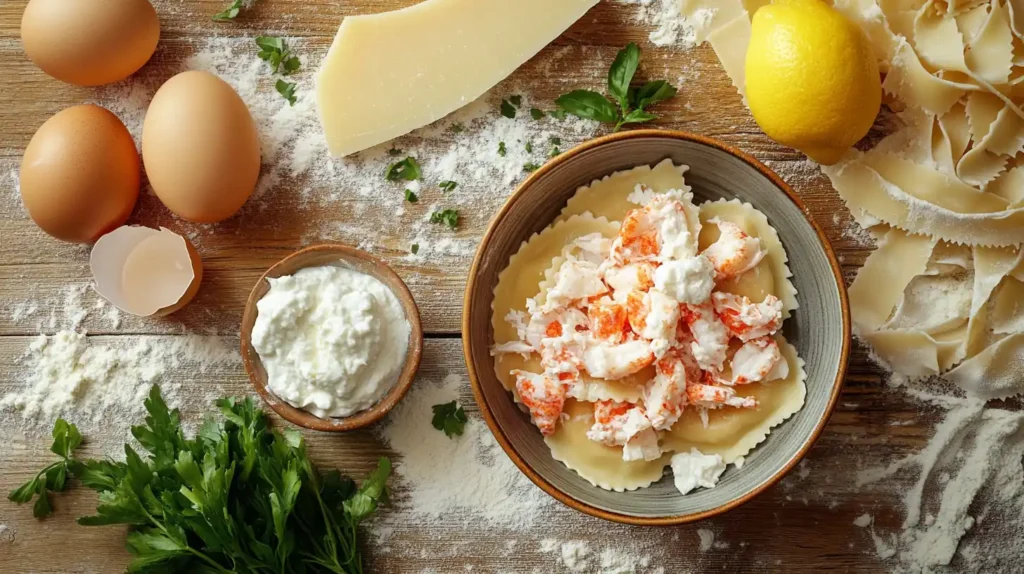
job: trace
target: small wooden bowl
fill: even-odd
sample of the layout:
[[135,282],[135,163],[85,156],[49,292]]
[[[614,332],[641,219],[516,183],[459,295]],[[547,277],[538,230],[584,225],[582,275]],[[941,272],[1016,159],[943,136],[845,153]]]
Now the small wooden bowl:
[[[314,430],[336,432],[355,430],[372,424],[387,414],[404,396],[411,386],[421,361],[423,340],[423,335],[418,308],[406,284],[386,263],[361,250],[338,244],[324,244],[304,248],[283,259],[268,270],[260,279],[251,292],[244,310],[241,326],[241,353],[245,369],[255,390],[268,405],[284,419],[296,425]],[[391,290],[400,301],[410,326],[410,333],[405,365],[396,383],[388,393],[373,406],[348,417],[336,418],[323,418],[293,406],[275,396],[267,387],[267,374],[258,354],[251,344],[251,335],[258,313],[256,304],[269,290],[268,279],[294,274],[300,269],[328,265],[345,267],[376,278]]]

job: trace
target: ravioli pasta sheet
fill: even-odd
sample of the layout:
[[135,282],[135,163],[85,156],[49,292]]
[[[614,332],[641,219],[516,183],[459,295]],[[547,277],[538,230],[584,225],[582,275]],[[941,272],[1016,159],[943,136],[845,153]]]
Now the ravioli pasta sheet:
[[[906,107],[899,115],[905,126],[866,152],[851,150],[841,163],[822,168],[858,223],[874,234],[879,244],[849,289],[855,330],[894,371],[912,377],[942,376],[979,398],[1005,397],[1024,392],[1024,293],[1021,247],[1024,240],[1024,47],[1024,1],[1009,0],[833,0],[835,7],[861,26],[871,43],[885,77],[882,88]],[[748,17],[756,8],[741,0],[721,0],[730,15],[743,8]],[[733,36],[731,50],[745,50],[747,37]],[[723,67],[732,76],[735,66],[723,59]],[[684,5],[684,15],[693,15],[693,7]]]
[[589,439],[585,434],[594,423],[593,406],[589,403],[568,399],[564,411],[567,416],[553,435],[544,438],[554,458],[592,484],[600,488],[622,492],[647,487],[661,479],[665,468],[670,462],[671,454],[667,453],[655,461],[623,461],[621,447],[609,447]]
[[[611,240],[620,233],[618,219],[647,202],[656,194],[676,194],[683,201],[682,212],[688,229],[696,233],[697,250],[702,251],[717,241],[722,231],[712,220],[730,222],[751,237],[757,238],[765,257],[753,268],[716,284],[717,291],[744,296],[754,303],[764,302],[770,295],[779,298],[782,317],[788,317],[797,304],[785,249],[765,216],[749,204],[723,200],[694,206],[683,176],[688,168],[665,160],[654,166],[642,166],[618,172],[578,189],[554,224],[525,241],[499,277],[492,306],[492,324],[496,346],[522,340],[515,323],[508,320],[511,312],[523,320],[528,316],[527,299],[532,299],[537,309],[547,303],[565,265],[581,257],[580,246],[571,242],[594,232]],[[622,446],[610,447],[586,436],[594,423],[595,402],[609,400],[644,405],[646,387],[657,375],[654,364],[615,381],[598,378],[581,369],[569,392],[559,420],[545,440],[553,457],[599,488],[621,491],[643,488],[661,479],[674,451],[699,448],[710,454],[719,454],[730,464],[762,442],[771,430],[801,408],[806,394],[804,363],[780,334],[774,338],[788,367],[785,377],[765,383],[755,382],[734,387],[737,396],[755,398],[756,406],[708,409],[702,417],[695,405],[684,408],[684,416],[658,435],[659,449],[663,454],[655,460],[625,461]],[[545,374],[538,352],[531,350],[525,353],[495,352],[495,370],[499,379],[520,403],[513,370]],[[719,375],[730,380],[730,368]],[[741,345],[736,343],[729,356]]]

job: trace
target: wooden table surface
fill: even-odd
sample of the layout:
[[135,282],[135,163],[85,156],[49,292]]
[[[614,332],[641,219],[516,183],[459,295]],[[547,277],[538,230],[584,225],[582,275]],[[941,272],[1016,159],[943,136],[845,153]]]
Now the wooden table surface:
[[[856,347],[839,407],[801,468],[743,508],[700,524],[669,528],[642,528],[610,524],[557,506],[527,531],[468,525],[458,516],[440,525],[393,508],[394,518],[380,520],[391,528],[388,552],[368,542],[370,571],[381,572],[503,572],[559,572],[556,556],[539,548],[545,538],[587,540],[595,550],[639,544],[650,551],[651,567],[664,566],[666,572],[703,571],[884,571],[867,530],[854,525],[855,517],[870,511],[880,531],[897,531],[903,517],[897,494],[908,478],[895,476],[884,488],[854,487],[853,469],[884,463],[920,450],[942,412],[932,412],[885,387],[863,349]],[[184,330],[221,333],[234,345],[243,304],[252,285],[268,266],[308,241],[319,223],[338,223],[383,230],[374,250],[407,279],[421,308],[427,338],[420,378],[437,380],[450,373],[466,376],[458,336],[461,300],[469,256],[450,256],[413,265],[402,259],[411,237],[366,215],[356,220],[345,207],[346,190],[340,190],[340,203],[296,206],[283,199],[277,212],[237,216],[205,234],[200,248],[208,271],[199,297],[185,310],[165,320],[125,319],[116,330],[103,320],[89,317],[82,326],[91,334],[114,339],[142,335],[174,337]],[[634,40],[645,48],[645,69],[661,77],[684,79],[679,96],[663,105],[656,127],[686,130],[720,139],[751,153],[777,171],[797,190],[840,254],[848,281],[866,256],[866,245],[847,236],[848,214],[826,178],[800,154],[771,142],[757,128],[708,46],[686,51],[650,46],[646,29],[634,22],[635,6],[605,0],[512,77],[543,102],[575,86],[597,87],[617,49]],[[22,53],[18,23],[27,0],[4,0],[0,5],[0,259],[0,396],[19,385],[17,360],[40,326],[13,318],[16,304],[36,300],[41,307],[35,317],[58,314],[68,285],[88,284],[88,248],[59,243],[38,231],[21,208],[10,174],[36,128],[56,111],[91,98],[94,90],[63,85],[35,68]],[[218,24],[209,20],[228,0],[157,0],[162,29],[161,50],[145,70],[167,68],[204,39],[214,36],[250,37],[261,34],[286,35],[323,52],[344,15],[379,12],[412,4],[415,0],[261,0],[234,23]],[[76,527],[72,519],[94,510],[95,494],[82,489],[56,498],[56,514],[44,521],[33,520],[30,508],[0,502],[0,572],[115,572],[128,562],[121,529]],[[360,478],[381,454],[395,455],[371,432],[334,435],[307,432],[313,455],[321,464],[340,467]],[[37,432],[13,432],[0,444],[0,492],[6,493],[51,459],[48,440]],[[229,395],[249,392],[241,366],[234,363],[199,373],[175,372],[183,395]],[[466,209],[457,238],[476,242],[496,208],[487,203]],[[152,197],[145,195],[132,221],[153,225],[165,217]],[[544,63],[565,49],[575,58],[556,75],[544,72]],[[697,528],[711,529],[726,546],[700,552]],[[471,416],[479,416],[467,385],[460,396]],[[82,452],[96,454],[100,443],[124,438],[100,435]],[[517,540],[514,556],[502,551],[507,540]]]

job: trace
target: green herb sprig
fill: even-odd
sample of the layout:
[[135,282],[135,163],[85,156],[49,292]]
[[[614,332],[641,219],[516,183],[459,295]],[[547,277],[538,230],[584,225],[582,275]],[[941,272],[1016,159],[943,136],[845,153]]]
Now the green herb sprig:
[[[28,502],[53,475],[53,487],[60,486],[60,468],[64,468],[85,486],[100,492],[96,515],[79,518],[78,523],[87,526],[129,524],[126,546],[133,558],[126,571],[136,573],[180,572],[305,574],[315,572],[363,574],[357,527],[389,498],[386,483],[391,471],[390,461],[383,457],[360,487],[336,470],[321,472],[308,457],[303,436],[294,430],[277,431],[269,427],[267,417],[252,400],[220,399],[216,404],[224,420],[204,422],[196,438],[186,439],[181,428],[179,410],[169,410],[155,385],[145,403],[149,416],[131,432],[147,454],[142,456],[126,443],[126,462],[73,459],[73,450],[82,440],[75,427],[59,419],[54,428],[53,450],[62,457],[8,497],[17,502]],[[49,511],[49,503],[36,502],[36,508]],[[39,500],[47,500],[45,490]]]
[[269,63],[274,74],[279,72],[285,75],[289,75],[299,69],[301,63],[298,57],[292,54],[286,42],[283,38],[267,36],[258,36],[254,41],[260,49],[258,53],[259,58]]
[[413,181],[421,178],[421,169],[415,157],[409,156],[404,159],[389,165],[385,173],[386,180],[394,182],[401,181]]
[[298,84],[289,82],[279,78],[275,85],[276,91],[289,102],[292,106],[296,103],[297,99],[295,92],[297,85]]
[[678,91],[665,80],[649,81],[636,90],[629,86],[639,65],[640,50],[634,43],[630,43],[618,53],[610,68],[607,82],[610,98],[591,90],[575,90],[561,96],[555,100],[560,109],[581,118],[596,120],[605,123],[614,124],[613,131],[618,131],[623,125],[654,120],[657,116],[646,111],[649,106],[673,97]]
[[214,15],[212,19],[215,21],[223,21],[232,20],[236,18],[245,6],[243,0],[234,0],[226,9],[219,13]]
[[458,402],[454,400],[449,403],[434,405],[432,408],[433,413],[432,422],[432,426],[436,429],[444,432],[447,437],[452,438],[457,435],[460,436],[463,434],[465,425],[468,420],[463,408],[456,403]]
[[61,492],[66,489],[68,476],[71,474],[73,462],[73,451],[82,443],[82,437],[77,427],[63,419],[58,419],[55,424],[52,433],[53,442],[50,448],[51,452],[58,455],[61,459],[45,467],[34,477],[8,495],[10,501],[20,504],[30,502],[34,496],[38,496],[33,509],[33,515],[37,518],[42,518],[50,514],[52,508],[49,498],[49,492]]
[[457,230],[460,218],[460,217],[456,209],[445,209],[440,211],[436,211],[431,214],[429,219],[430,223],[444,224],[452,230]]

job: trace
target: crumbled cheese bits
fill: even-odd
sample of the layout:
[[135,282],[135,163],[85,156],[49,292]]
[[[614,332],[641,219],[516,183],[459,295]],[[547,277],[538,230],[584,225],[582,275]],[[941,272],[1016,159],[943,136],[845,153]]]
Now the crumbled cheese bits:
[[[863,28],[886,75],[882,88],[901,106],[904,127],[866,152],[851,150],[839,164],[822,168],[856,220],[879,243],[849,289],[855,330],[894,371],[910,377],[942,376],[982,399],[1004,397],[1024,392],[1019,373],[1024,366],[1024,311],[1017,305],[1024,293],[1021,246],[1024,241],[1024,50],[1024,3],[1014,0],[835,0],[833,5]],[[743,0],[722,0],[728,11],[744,6],[750,14],[762,3]],[[699,7],[703,0],[684,1],[684,14]],[[723,66],[737,83],[735,66],[723,58]],[[730,40],[746,49],[747,38],[739,34]]]
[[596,486],[617,491],[640,489],[660,479],[674,452],[700,451],[724,464],[735,462],[762,441],[772,429],[802,407],[806,391],[803,362],[779,332],[783,321],[797,305],[785,251],[766,217],[751,206],[737,201],[708,202],[697,207],[682,177],[687,168],[666,160],[655,166],[643,166],[616,173],[578,189],[556,222],[524,243],[500,275],[492,308],[495,366],[499,378],[542,433],[553,457]]

